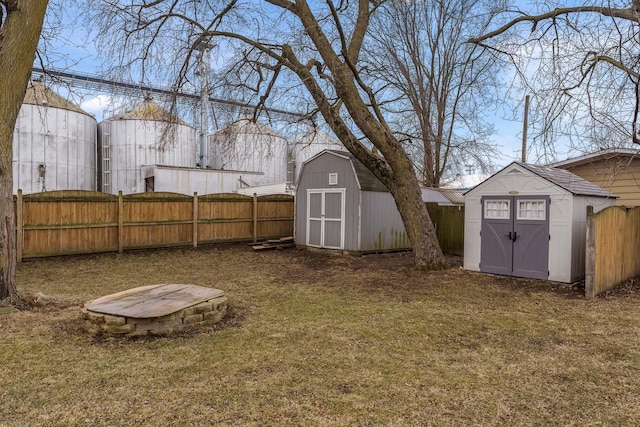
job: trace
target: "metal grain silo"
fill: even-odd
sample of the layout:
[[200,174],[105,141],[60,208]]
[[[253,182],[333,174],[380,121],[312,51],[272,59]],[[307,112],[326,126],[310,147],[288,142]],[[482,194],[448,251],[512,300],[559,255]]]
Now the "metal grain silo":
[[22,189],[25,194],[44,191],[63,190],[96,190],[96,121],[94,117],[60,96],[41,83],[30,83],[27,89],[24,101],[17,118],[13,136],[13,192]]
[[346,151],[344,145],[336,139],[324,132],[316,128],[313,128],[295,137],[291,143],[289,165],[289,181],[295,183],[299,175],[302,164],[307,160],[325,150],[329,150]]
[[287,151],[288,141],[274,131],[263,125],[244,118],[232,123],[210,135],[207,153],[208,159],[207,165],[214,169],[260,172],[263,174],[256,184],[268,184],[285,182],[287,177]]
[[101,191],[116,194],[121,191],[125,194],[144,192],[147,185],[142,169],[143,165],[158,165],[180,167],[196,167],[196,130],[168,112],[152,101],[146,100],[128,112],[108,119],[98,124],[98,148],[99,162],[98,186]]

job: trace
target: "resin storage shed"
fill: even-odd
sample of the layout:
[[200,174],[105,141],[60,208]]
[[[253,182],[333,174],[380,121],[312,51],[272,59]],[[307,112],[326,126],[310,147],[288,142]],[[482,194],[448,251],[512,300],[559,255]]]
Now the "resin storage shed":
[[565,170],[514,162],[465,194],[464,269],[518,277],[542,279],[568,283],[584,279],[585,270],[586,210],[590,204],[596,212],[616,203],[617,196]]
[[325,150],[303,163],[296,186],[295,209],[295,240],[297,245],[358,253],[396,250],[410,248],[410,243],[394,200],[387,188],[349,152]]

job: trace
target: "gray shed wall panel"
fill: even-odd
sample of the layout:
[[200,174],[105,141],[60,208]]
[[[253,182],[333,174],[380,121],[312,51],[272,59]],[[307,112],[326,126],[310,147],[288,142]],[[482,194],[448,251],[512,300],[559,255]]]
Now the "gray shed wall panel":
[[405,249],[410,247],[410,243],[401,218],[396,206],[394,199],[390,193],[374,192],[365,191],[361,193],[361,241],[360,250],[365,251],[399,249]]

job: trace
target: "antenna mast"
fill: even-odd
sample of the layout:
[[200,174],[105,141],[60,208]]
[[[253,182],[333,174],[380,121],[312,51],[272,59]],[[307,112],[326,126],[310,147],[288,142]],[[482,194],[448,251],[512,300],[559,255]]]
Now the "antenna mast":
[[198,147],[197,146],[198,157],[196,164],[204,169],[207,165],[207,146],[208,124],[208,116],[209,96],[208,91],[209,87],[208,83],[209,67],[209,51],[214,46],[204,40],[195,47],[201,52],[198,58],[198,70],[196,74],[200,76],[200,100],[199,107],[200,111]]

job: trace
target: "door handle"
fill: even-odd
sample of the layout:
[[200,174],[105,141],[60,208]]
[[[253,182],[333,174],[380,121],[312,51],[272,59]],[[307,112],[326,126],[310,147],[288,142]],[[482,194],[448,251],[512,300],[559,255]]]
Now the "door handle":
[[513,231],[513,232],[510,231],[506,236],[511,240],[515,242],[517,238],[517,232]]
[[512,233],[511,231],[510,231],[507,236],[509,239],[509,240],[513,240]]
[[515,242],[517,239],[517,232],[514,231],[513,234],[513,239],[511,239]]

